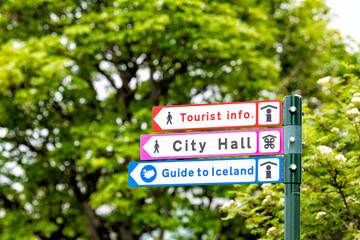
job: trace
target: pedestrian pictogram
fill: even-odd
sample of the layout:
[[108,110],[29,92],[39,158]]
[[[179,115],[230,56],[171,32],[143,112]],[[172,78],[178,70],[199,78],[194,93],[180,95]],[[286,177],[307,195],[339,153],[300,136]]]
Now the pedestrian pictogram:
[[[286,96],[283,101],[279,100],[243,102],[166,106],[155,106],[152,110],[152,131],[165,131],[251,127],[279,126],[283,124],[284,128],[278,128],[209,132],[201,132],[142,135],[140,143],[140,160],[170,159],[182,159],[178,160],[145,162],[129,162],[129,187],[198,185],[221,184],[254,183],[274,183],[283,181],[285,185],[285,213],[284,219],[285,231],[284,240],[300,240],[300,194],[302,154],[302,101],[301,96]],[[250,155],[261,155],[284,154],[284,157],[263,157],[232,159],[182,160],[186,158],[231,156]]]
[[[205,129],[228,128],[248,127],[267,126],[276,126],[281,125],[281,101],[277,100],[273,100],[271,101],[239,102],[229,103],[207,104],[182,105],[168,106],[161,106],[153,107],[153,131],[165,131],[184,130]],[[265,109],[271,110],[267,113]]]
[[167,126],[169,123],[172,124],[171,119],[172,121],[172,117],[170,112],[168,112],[167,120],[167,124],[166,122]]
[[154,153],[159,153],[159,145],[157,139],[155,142],[154,149]]
[[[208,157],[230,156],[282,154],[282,144],[283,128],[272,128],[270,129],[260,129],[244,130],[222,131],[202,132],[159,134],[141,135],[140,142],[140,159],[143,160],[160,159],[183,158]],[[159,150],[161,145],[161,150]]]

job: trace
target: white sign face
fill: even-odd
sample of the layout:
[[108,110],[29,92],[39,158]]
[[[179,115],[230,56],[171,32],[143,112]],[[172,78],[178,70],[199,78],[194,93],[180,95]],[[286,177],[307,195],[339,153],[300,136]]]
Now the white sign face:
[[268,159],[264,158],[266,159],[259,159],[257,165],[258,163],[258,180],[261,181],[276,181],[280,179],[280,174],[279,167],[281,164],[281,162],[279,158],[274,158]]
[[267,158],[254,158],[232,159],[220,159],[198,160],[163,161],[149,162],[130,162],[129,167],[129,187],[150,186],[163,186],[186,185],[228,184],[249,183],[256,183],[277,182],[281,182],[281,157],[271,157]]
[[259,155],[283,154],[282,140],[283,136],[283,128],[273,128],[271,129],[237,130],[233,131],[200,132],[196,133],[154,134],[156,135],[142,135],[140,144],[141,150],[140,156],[141,160],[159,159],[180,158],[208,157],[221,156]]
[[269,153],[276,152],[280,151],[282,141],[280,142],[279,142],[282,137],[280,131],[272,131],[269,129],[271,131],[263,131],[259,132],[259,140],[260,144],[259,145],[259,151],[262,153]]
[[268,124],[272,125],[275,124],[281,124],[281,102],[279,101],[273,101],[271,102],[260,102],[258,105],[258,111],[259,115],[258,120],[258,124],[262,126],[266,126]]
[[277,126],[281,124],[281,101],[277,100],[271,101],[242,102],[234,103],[206,104],[184,105],[153,107],[153,131],[189,130],[198,129],[230,128],[237,127]]

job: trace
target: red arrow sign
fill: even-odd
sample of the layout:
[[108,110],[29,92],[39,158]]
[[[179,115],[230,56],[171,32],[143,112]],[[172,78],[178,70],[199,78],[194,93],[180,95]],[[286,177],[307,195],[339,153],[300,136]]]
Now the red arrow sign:
[[152,127],[153,131],[169,131],[184,130],[207,129],[229,128],[252,127],[273,126],[277,126],[281,125],[281,115],[282,111],[281,106],[281,100],[273,100],[271,101],[236,102],[230,103],[200,104],[188,105],[164,106],[157,106],[152,108],[153,123]]

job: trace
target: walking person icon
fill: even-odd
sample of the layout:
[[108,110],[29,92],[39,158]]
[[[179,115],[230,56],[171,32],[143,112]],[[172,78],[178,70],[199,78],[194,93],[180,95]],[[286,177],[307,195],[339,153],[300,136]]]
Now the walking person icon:
[[154,153],[157,153],[155,152],[159,153],[159,145],[157,139],[155,142],[154,149]]
[[171,119],[172,121],[172,114],[171,116],[170,112],[168,112],[167,120],[167,124],[166,122],[167,126],[169,123],[172,124]]

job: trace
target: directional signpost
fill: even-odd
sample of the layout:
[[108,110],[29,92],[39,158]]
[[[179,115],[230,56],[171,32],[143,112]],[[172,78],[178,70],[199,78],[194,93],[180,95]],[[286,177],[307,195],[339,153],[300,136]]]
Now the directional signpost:
[[264,158],[219,159],[197,160],[160,161],[146,162],[131,162],[129,165],[129,187],[150,186],[164,186],[187,185],[199,185],[222,184],[257,183],[270,183],[281,182],[281,157],[262,157]]
[[300,196],[302,145],[302,113],[301,106],[302,100],[300,96],[287,96],[283,100],[205,104],[166,106],[153,107],[152,126],[153,131],[166,131],[208,129],[279,126],[283,124],[284,128],[278,128],[243,130],[162,134],[141,135],[140,160],[175,159],[228,156],[255,155],[267,155],[284,154],[284,158],[280,157],[263,157],[224,159],[152,161],[129,162],[129,187],[136,187],[190,185],[228,184],[251,183],[274,183],[283,182],[285,186],[285,240],[300,240]]
[[283,154],[283,128],[274,128],[272,129],[263,129],[245,130],[225,131],[201,132],[166,134],[142,135],[140,145],[141,152],[140,156],[141,160],[165,159],[178,158],[216,157],[221,156],[259,155],[265,155]]
[[277,126],[281,125],[281,100],[275,100],[273,101],[241,102],[233,103],[209,104],[180,105],[174,106],[169,106],[153,107],[153,131],[165,131],[184,130],[207,129],[232,128],[247,127]]
[[285,240],[300,240],[300,190],[302,167],[302,99],[298,96],[286,96],[284,99],[284,118],[283,122],[284,126],[284,167],[283,171],[285,190]]

